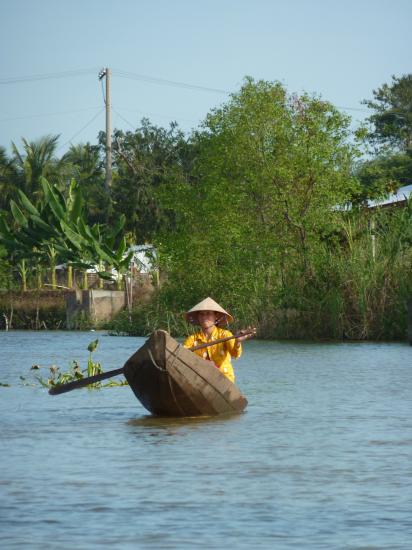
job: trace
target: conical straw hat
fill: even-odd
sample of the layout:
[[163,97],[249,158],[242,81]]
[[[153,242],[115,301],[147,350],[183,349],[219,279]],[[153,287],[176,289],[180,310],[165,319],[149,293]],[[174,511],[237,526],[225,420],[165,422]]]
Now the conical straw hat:
[[233,317],[226,311],[216,302],[212,298],[208,297],[194,306],[194,307],[185,313],[185,317],[188,322],[194,324],[198,324],[198,312],[203,311],[213,311],[219,314],[221,314],[221,318],[216,322],[216,325],[221,326],[225,325],[226,323],[233,322]]

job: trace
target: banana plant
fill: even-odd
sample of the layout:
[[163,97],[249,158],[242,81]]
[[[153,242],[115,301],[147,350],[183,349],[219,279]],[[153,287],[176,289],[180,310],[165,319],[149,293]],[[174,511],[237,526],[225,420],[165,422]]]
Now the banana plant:
[[[125,237],[122,233],[124,228],[126,219],[122,214],[113,227],[97,224],[90,227],[85,221],[83,214],[83,201],[80,189],[73,179],[70,188],[67,203],[57,188],[52,187],[43,177],[42,182],[44,195],[48,200],[56,220],[59,224],[65,239],[66,246],[77,259],[71,260],[71,265],[85,269],[98,266],[97,272],[101,280],[113,280],[113,274],[104,268],[105,264],[109,268],[114,268],[117,272],[117,286],[120,287],[122,278],[127,271],[133,253],[125,254],[127,246]],[[85,272],[84,287],[87,287],[86,276]]]
[[0,242],[3,244],[12,263],[15,266],[20,277],[23,292],[27,290],[27,276],[30,269],[30,265],[33,261],[35,262],[37,257],[35,253],[32,254],[35,243],[28,237],[24,234],[19,234],[15,233],[14,229],[9,226],[4,218],[0,216]]
[[99,265],[98,274],[102,279],[113,279],[113,275],[103,267],[114,268],[118,274],[117,285],[120,286],[122,277],[127,272],[132,254],[126,254],[127,243],[123,231],[126,216],[122,215],[113,227],[96,224],[90,227],[84,220],[84,203],[79,186],[72,179],[67,200],[56,186],[52,185],[44,178],[40,178],[43,191],[43,199],[35,206],[23,192],[19,191],[18,202],[11,201],[11,210],[15,223],[15,230],[7,226],[5,220],[0,220],[0,238],[16,257],[17,252],[26,259],[31,258],[41,258],[44,263],[45,259],[51,270],[53,288],[56,284],[55,269],[57,261],[65,262],[71,267],[76,267],[85,270]]

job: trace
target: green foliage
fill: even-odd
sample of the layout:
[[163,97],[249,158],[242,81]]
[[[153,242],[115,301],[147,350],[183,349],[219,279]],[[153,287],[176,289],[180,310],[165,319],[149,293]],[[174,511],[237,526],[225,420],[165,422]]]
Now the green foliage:
[[8,256],[5,247],[0,244],[0,289],[6,289],[12,287],[11,272],[11,267],[7,257]]
[[[44,387],[49,388],[54,386],[71,382],[77,380],[82,379],[84,376],[79,365],[74,359],[69,366],[69,369],[66,371],[61,371],[59,367],[52,365],[49,369],[49,375],[47,379],[39,375],[35,375],[35,379]],[[32,370],[38,370],[40,367],[36,365],[32,365]]]
[[[70,263],[70,265],[86,269],[98,265],[102,266],[103,277],[107,276],[104,264],[114,267],[120,275],[126,271],[130,262],[131,253],[125,256],[126,242],[123,232],[126,217],[121,215],[113,226],[94,225],[90,228],[85,222],[83,210],[84,202],[79,185],[72,179],[67,199],[65,198],[56,185],[51,185],[46,179],[40,177],[43,193],[36,207],[23,192],[19,190],[18,203],[11,201],[11,210],[14,221],[13,227],[9,227],[4,219],[0,219],[0,240],[8,250],[11,258],[16,262],[23,261],[26,268],[27,260],[39,268],[47,263],[52,272],[52,284],[55,285],[55,269],[57,261]],[[21,278],[25,290],[25,277]]]
[[[14,146],[12,159],[0,148],[0,239],[11,265],[19,271],[22,282],[34,272],[64,262],[81,269],[99,265],[101,279],[113,279],[111,268],[118,270],[118,285],[128,269],[127,244],[149,241],[156,247],[156,262],[162,273],[160,289],[149,305],[120,315],[111,325],[112,332],[144,335],[159,327],[180,336],[189,330],[180,314],[208,294],[230,309],[240,325],[258,325],[261,336],[278,337],[400,338],[405,330],[405,301],[411,296],[410,209],[372,211],[362,208],[368,200],[382,197],[412,182],[411,123],[412,75],[404,75],[374,91],[374,100],[364,102],[372,109],[369,128],[361,127],[353,141],[348,119],[331,104],[309,94],[290,95],[282,84],[246,79],[240,91],[219,108],[210,111],[201,127],[186,138],[174,123],[168,129],[158,128],[145,119],[135,132],[114,131],[113,148],[113,186],[109,193],[104,189],[104,173],[101,155],[105,136],[100,134],[100,145],[76,145],[60,160],[55,157],[56,137],[29,143],[23,139],[23,154]],[[375,155],[360,163],[359,142],[375,145]],[[69,183],[74,174],[79,183]]]
[[369,118],[372,128],[368,138],[374,143],[381,146],[388,146],[392,148],[396,148],[402,151],[412,150],[412,74],[408,74],[400,77],[393,76],[391,85],[384,83],[379,89],[373,91],[374,100],[365,100],[364,103],[375,112]]
[[412,184],[412,151],[405,154],[403,153],[388,155],[382,155],[370,160],[363,162],[358,168],[356,174],[361,184],[361,192],[354,198],[353,202],[360,203],[364,203],[369,199],[379,199],[397,191],[401,187]]
[[90,342],[87,348],[87,349],[90,353],[90,354],[96,350],[99,342],[99,340],[97,339],[91,342]]
[[91,224],[100,223],[108,219],[111,207],[110,198],[105,188],[104,162],[101,153],[102,148],[98,145],[87,144],[71,145],[70,149],[62,158],[62,162],[68,165],[67,170],[70,174],[78,183],[82,190],[82,194],[87,205],[86,216],[87,223]]
[[367,141],[375,147],[376,156],[360,164],[356,172],[361,185],[360,193],[353,198],[355,203],[364,203],[369,199],[381,198],[396,191],[400,187],[412,184],[412,73],[401,77],[393,76],[391,85],[385,83],[377,90],[373,90],[374,100],[365,100],[364,103],[374,112],[369,118],[369,132],[366,136]]
[[120,313],[104,327],[113,335],[147,336],[155,330],[160,329],[166,330],[173,336],[181,336],[187,333],[189,327],[185,321],[181,311],[172,310],[169,305],[165,303],[162,296],[155,296],[151,302],[133,309],[130,312],[124,311]]
[[150,241],[161,227],[172,228],[174,222],[173,209],[163,209],[157,195],[158,190],[166,183],[173,184],[188,177],[192,154],[190,145],[176,124],[171,124],[168,129],[159,128],[151,124],[147,119],[143,119],[140,127],[134,132],[115,131],[113,142],[113,159],[116,169],[112,190],[114,220],[120,213],[126,216],[126,229],[133,234],[135,242],[141,242]]
[[[100,363],[93,361],[92,354],[96,349],[99,341],[95,340],[90,343],[87,348],[89,352],[89,356],[88,360],[87,369],[82,370],[79,364],[76,360],[72,360],[67,371],[63,371],[58,367],[54,365],[49,368],[49,374],[47,379],[39,375],[35,375],[35,379],[44,387],[48,388],[82,379],[88,377],[103,373],[104,371]],[[119,381],[113,380],[104,384],[97,382],[86,387],[89,389],[99,389],[103,387],[107,387],[127,385],[127,381]],[[37,365],[33,365],[31,369],[32,370],[36,371],[42,368]],[[20,377],[24,380],[27,380],[23,377]]]
[[398,235],[409,234],[411,221],[407,216],[402,224],[394,212],[386,227],[383,221],[390,213],[382,213],[376,222],[380,228],[387,227],[376,238],[386,255],[372,258],[371,235],[366,212],[354,210],[350,213],[335,207],[352,201],[361,191],[351,169],[360,152],[350,143],[349,120],[329,104],[309,96],[289,96],[279,83],[255,82],[249,79],[229,103],[211,113],[196,138],[198,155],[193,180],[164,187],[160,196],[165,208],[176,208],[176,231],[162,231],[156,240],[161,266],[168,276],[157,299],[157,318],[150,309],[145,310],[145,322],[138,320],[139,331],[151,326],[151,319],[159,320],[171,311],[182,312],[208,294],[223,303],[241,323],[259,326],[260,336],[279,337],[333,337],[364,338],[401,337],[405,328],[404,305],[411,288],[410,255],[402,253],[390,264],[387,260],[396,225],[400,223],[402,228]]
[[0,146],[0,211],[8,209],[11,198],[13,197],[16,189],[17,177],[17,170],[15,164],[12,159],[8,158],[5,148]]
[[23,147],[23,152],[19,151],[15,143],[12,143],[12,149],[13,155],[12,160],[15,167],[16,176],[15,181],[15,186],[21,190],[32,200],[38,200],[41,196],[40,178],[44,177],[53,182],[57,182],[64,171],[64,163],[59,160],[55,155],[59,136],[55,136],[46,136],[34,141],[28,141],[22,137]]
[[405,209],[382,210],[366,214],[363,210],[355,211],[349,216],[342,218],[343,240],[337,254],[329,257],[323,270],[327,277],[330,287],[328,291],[323,284],[323,294],[326,299],[333,297],[338,304],[339,311],[337,315],[339,322],[334,324],[337,329],[337,335],[344,335],[349,338],[364,339],[403,338],[406,333],[406,302],[412,294],[412,210],[410,202]]
[[308,96],[288,96],[282,85],[248,79],[238,94],[233,95],[229,103],[209,114],[197,139],[199,153],[195,169],[195,181],[168,186],[161,195],[165,208],[175,207],[177,223],[176,232],[163,231],[157,240],[162,266],[169,275],[163,292],[171,308],[188,307],[204,296],[211,295],[234,309],[242,301],[245,315],[256,316],[267,304],[291,302],[290,293],[297,279],[304,277],[308,285],[313,273],[312,257],[320,245],[323,234],[336,224],[333,207],[348,200],[357,184],[351,174],[351,164],[357,152],[349,143],[349,120],[328,103]]

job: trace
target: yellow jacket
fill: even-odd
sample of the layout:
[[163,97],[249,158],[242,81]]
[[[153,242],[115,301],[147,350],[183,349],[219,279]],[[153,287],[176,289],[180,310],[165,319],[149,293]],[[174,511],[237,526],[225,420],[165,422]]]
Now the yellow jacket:
[[[231,362],[231,357],[238,358],[241,356],[242,350],[240,343],[236,344],[236,340],[234,339],[193,352],[207,360],[213,361],[222,373],[227,376],[233,383],[235,379],[234,372]],[[205,343],[210,343],[211,341],[232,336],[232,332],[215,326],[210,339],[207,339],[204,333],[200,330],[187,338],[184,343],[184,347],[189,348]]]

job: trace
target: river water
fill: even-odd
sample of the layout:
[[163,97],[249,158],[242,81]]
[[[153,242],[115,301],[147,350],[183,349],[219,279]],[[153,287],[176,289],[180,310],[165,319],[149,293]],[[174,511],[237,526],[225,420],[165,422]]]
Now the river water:
[[203,419],[155,419],[144,410],[127,386],[90,390],[84,389],[52,397],[41,387],[23,385],[19,377],[27,375],[32,364],[47,366],[55,363],[66,370],[72,358],[87,366],[87,343],[99,336],[99,347],[94,356],[106,370],[117,368],[144,342],[144,338],[112,337],[97,332],[4,332],[0,334],[0,382],[11,387],[0,387],[1,441],[0,508],[0,545],[2,549],[193,549],[197,548],[270,549],[412,549],[412,347],[401,343],[312,343],[247,341],[244,354],[236,363],[237,383],[250,402],[245,412],[239,416]]

